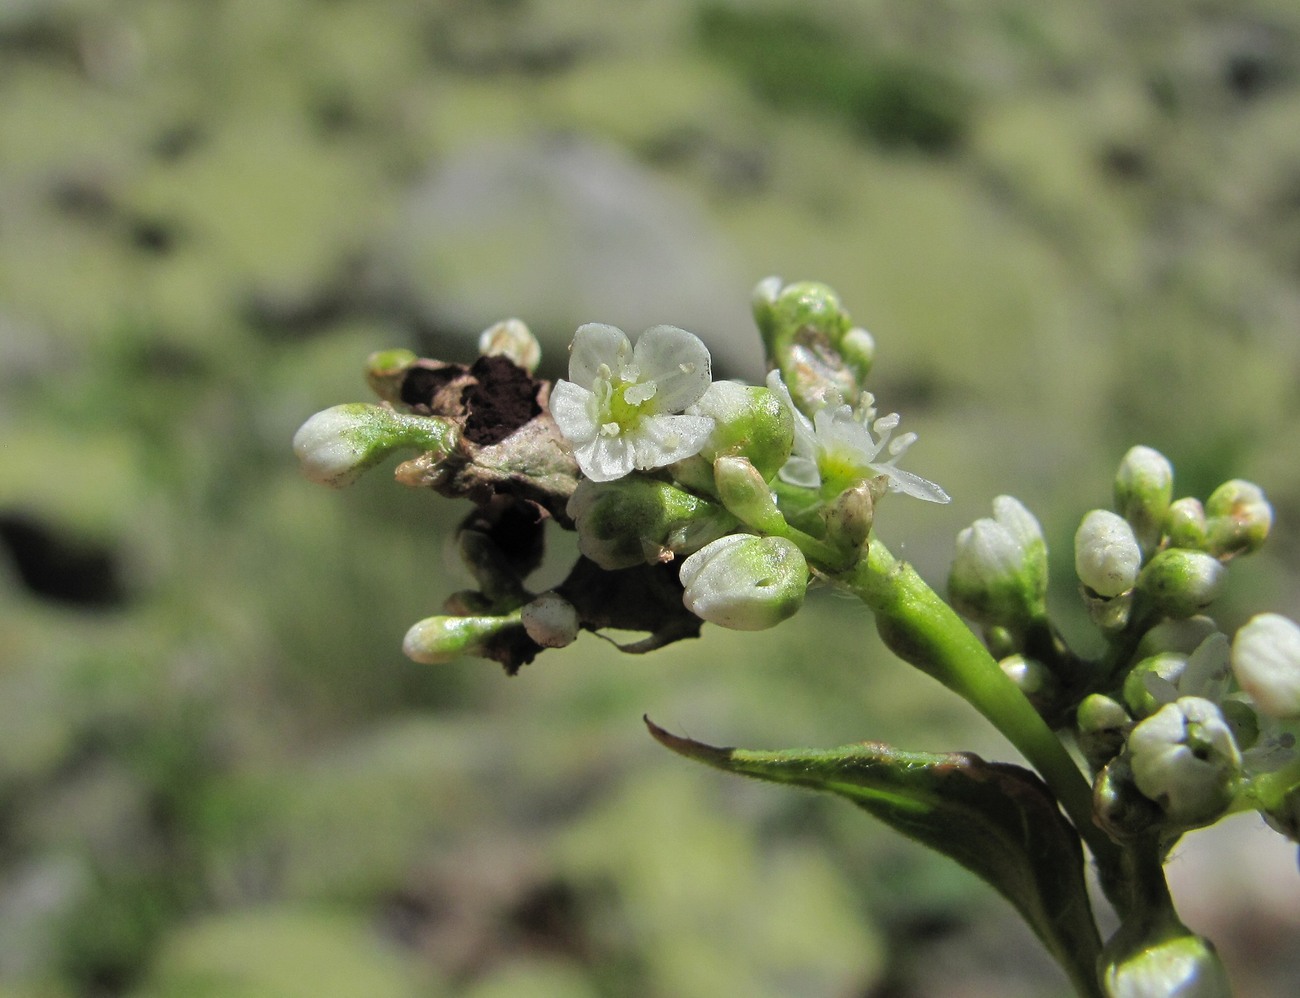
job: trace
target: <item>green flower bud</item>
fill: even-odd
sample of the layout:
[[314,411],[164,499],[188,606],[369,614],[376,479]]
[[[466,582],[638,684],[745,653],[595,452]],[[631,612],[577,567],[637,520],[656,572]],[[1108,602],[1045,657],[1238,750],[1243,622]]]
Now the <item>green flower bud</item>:
[[1283,616],[1271,612],[1255,616],[1236,632],[1231,651],[1232,670],[1239,684],[1252,698],[1260,713],[1275,719],[1290,720],[1300,718],[1300,626]]
[[1143,446],[1135,446],[1127,452],[1120,464],[1114,485],[1115,509],[1127,520],[1143,550],[1149,552],[1159,545],[1172,496],[1173,470],[1169,461],[1156,450]]
[[302,425],[294,437],[292,446],[306,477],[319,484],[339,488],[350,484],[394,450],[407,447],[446,454],[455,447],[459,435],[450,422],[438,418],[399,413],[385,405],[352,403],[336,406],[315,414]]
[[1208,552],[1224,561],[1239,554],[1249,554],[1259,549],[1267,537],[1273,521],[1273,512],[1261,489],[1252,483],[1241,480],[1231,480],[1218,487],[1211,495],[1204,506],[1208,519]]
[[610,570],[669,560],[677,555],[690,553],[735,528],[737,520],[720,505],[659,480],[636,474],[608,482],[580,481],[567,506],[567,513],[575,522],[581,552],[601,567]]
[[1019,653],[1015,653],[999,660],[998,664],[1003,672],[1017,687],[1026,698],[1038,709],[1049,703],[1058,692],[1059,684],[1042,662]]
[[1203,552],[1177,548],[1170,548],[1158,553],[1142,570],[1139,585],[1160,612],[1169,617],[1180,618],[1191,616],[1203,611],[1218,595],[1227,572],[1218,560]]
[[795,544],[783,538],[733,534],[714,541],[686,559],[680,569],[680,580],[684,588],[683,601],[688,610],[706,621],[736,630],[759,630],[771,627],[790,617],[801,607],[807,586],[808,570],[804,557]]
[[886,492],[886,479],[882,476],[875,478],[859,482],[841,492],[834,500],[822,507],[820,513],[825,529],[825,539],[849,555],[859,556],[870,534],[874,521],[875,504]]
[[504,356],[529,373],[533,373],[541,359],[541,346],[526,324],[519,319],[511,318],[497,323],[484,330],[480,335],[478,342],[479,353],[484,356]]
[[403,641],[403,652],[409,659],[424,664],[442,664],[466,655],[483,655],[487,644],[511,628],[520,626],[520,616],[517,612],[502,616],[472,616],[468,617],[440,615],[421,620],[409,629]]
[[542,647],[551,648],[564,647],[576,641],[580,628],[580,621],[576,608],[564,597],[552,591],[542,594],[521,608],[520,615],[522,624],[529,637]]
[[1236,795],[1242,767],[1241,755],[1228,725],[1216,704],[1198,697],[1185,697],[1162,708],[1135,726],[1129,737],[1127,748],[1135,784],[1144,796],[1158,804],[1169,821],[1184,830],[1210,824],[1222,816]]
[[723,456],[714,461],[715,488],[725,507],[744,524],[754,530],[764,533],[782,533],[785,522],[766,480],[746,457]]
[[1129,759],[1126,755],[1119,755],[1106,764],[1097,775],[1093,785],[1093,811],[1096,822],[1109,836],[1119,841],[1145,836],[1163,821],[1163,815],[1158,805],[1143,795],[1135,785]]
[[857,399],[868,372],[873,349],[852,325],[836,293],[826,285],[815,282],[800,282],[781,287],[778,278],[767,278],[755,289],[754,315],[763,338],[770,365],[778,369],[796,404],[804,413],[812,413],[828,404]]
[[1178,926],[1160,934],[1163,938],[1146,938],[1123,945],[1124,955],[1117,957],[1104,956],[1103,985],[1108,998],[1231,998],[1232,992],[1224,967],[1211,942]]
[[371,389],[379,398],[393,405],[399,404],[401,400],[401,387],[407,371],[419,358],[409,349],[398,348],[372,353],[368,358],[366,364],[366,379]]
[[1075,535],[1075,562],[1077,575],[1086,587],[1102,598],[1113,598],[1130,590],[1137,579],[1142,557],[1138,542],[1128,522],[1113,512],[1098,509],[1088,512]]
[[993,503],[994,518],[981,518],[959,533],[948,585],[953,605],[966,616],[983,623],[1020,629],[1045,614],[1044,602],[1047,585],[1047,551],[1039,523],[1022,504],[1010,496],[998,496]]
[[1187,497],[1175,501],[1171,504],[1167,516],[1166,533],[1172,547],[1196,550],[1204,550],[1208,543],[1208,523],[1202,503],[1198,499]]
[[1101,694],[1091,694],[1080,703],[1077,712],[1077,744],[1094,770],[1098,770],[1117,756],[1122,749],[1133,722],[1131,717],[1120,703],[1112,698]]
[[723,381],[712,383],[698,402],[686,410],[688,415],[709,417],[714,420],[714,429],[700,453],[705,460],[712,461],[721,456],[743,457],[750,461],[766,481],[770,481],[782,467],[791,454],[794,438],[794,418],[780,399],[767,388]]

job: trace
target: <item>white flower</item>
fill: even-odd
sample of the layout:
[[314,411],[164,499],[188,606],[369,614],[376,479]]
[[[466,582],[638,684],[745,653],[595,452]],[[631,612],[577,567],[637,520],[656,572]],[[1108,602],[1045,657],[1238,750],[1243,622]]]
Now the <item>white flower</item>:
[[650,470],[690,457],[701,450],[713,430],[714,420],[706,416],[681,414],[703,396],[711,381],[710,354],[701,340],[687,331],[668,325],[655,326],[641,335],[634,348],[624,332],[607,324],[589,323],[578,328],[571,346],[569,379],[556,382],[550,398],[551,413],[562,434],[573,444],[579,468],[591,481],[604,482],[621,478],[635,469]]
[[779,472],[779,477],[787,483],[805,488],[822,490],[823,498],[831,498],[861,480],[885,475],[890,490],[933,502],[947,503],[951,498],[936,484],[896,467],[896,463],[916,439],[916,433],[907,433],[890,440],[901,419],[897,413],[877,418],[873,396],[864,392],[856,411],[847,404],[831,404],[817,411],[811,420],[796,407],[779,371],[773,370],[766,379],[769,389],[781,399],[794,417],[795,435],[792,455]]
[[1134,781],[1143,795],[1159,804],[1169,818],[1190,828],[1214,821],[1231,803],[1242,764],[1242,758],[1230,728],[1218,706],[1203,698],[1184,697],[1165,706],[1135,726],[1127,741]]

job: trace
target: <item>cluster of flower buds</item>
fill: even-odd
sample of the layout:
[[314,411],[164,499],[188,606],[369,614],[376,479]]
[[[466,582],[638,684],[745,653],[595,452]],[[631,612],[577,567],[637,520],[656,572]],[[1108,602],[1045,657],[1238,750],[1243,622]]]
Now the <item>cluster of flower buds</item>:
[[1204,503],[1194,498],[1173,499],[1173,470],[1166,458],[1148,447],[1135,447],[1123,458],[1115,482],[1115,511],[1095,510],[1086,515],[1075,537],[1076,570],[1093,620],[1109,640],[1110,652],[1100,676],[1109,686],[1084,698],[1077,714],[1079,741],[1095,772],[1094,799],[1098,820],[1117,840],[1157,832],[1169,845],[1184,831],[1212,823],[1232,810],[1251,806],[1285,826],[1284,798],[1297,783],[1295,739],[1300,726],[1300,626],[1277,614],[1257,614],[1230,639],[1205,612],[1221,590],[1230,560],[1260,548],[1272,524],[1272,510],[1257,485],[1235,479],[1218,487]]
[[[916,435],[896,433],[898,415],[880,416],[864,385],[875,351],[871,335],[853,325],[835,293],[824,285],[766,279],[757,286],[752,302],[771,372],[764,386],[713,380],[710,352],[696,335],[668,324],[647,329],[635,342],[614,326],[592,323],[579,327],[570,348],[568,376],[551,385],[532,376],[541,357],[536,340],[518,319],[498,323],[480,336],[480,360],[468,367],[417,358],[403,349],[372,355],[367,377],[382,404],[340,406],[308,419],[293,443],[308,477],[328,485],[346,485],[395,450],[411,447],[420,453],[397,467],[398,481],[474,500],[480,509],[460,528],[459,551],[481,588],[453,596],[442,612],[411,627],[404,648],[415,660],[436,663],[465,653],[497,658],[512,671],[542,648],[569,644],[583,628],[629,625],[652,633],[636,650],[697,633],[700,620],[739,630],[771,627],[799,609],[811,577],[848,570],[865,550],[879,500],[889,491],[945,503],[949,497],[937,486],[896,466]],[[542,520],[576,529],[582,558],[565,584],[539,597],[524,586],[539,557]],[[622,605],[610,595],[624,589],[630,593]],[[502,524],[531,523],[523,532]]]

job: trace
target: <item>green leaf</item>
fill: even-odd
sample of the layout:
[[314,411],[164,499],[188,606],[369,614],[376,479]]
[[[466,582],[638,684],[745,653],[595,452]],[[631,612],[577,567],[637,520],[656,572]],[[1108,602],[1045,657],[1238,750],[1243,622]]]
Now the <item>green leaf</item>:
[[1077,833],[1060,812],[1046,785],[1028,770],[1008,764],[987,762],[972,753],[932,754],[900,751],[881,743],[863,743],[830,750],[796,750],[762,752],[713,747],[667,733],[646,719],[651,734],[663,745],[684,756],[732,773],[831,792],[846,798],[900,832],[952,858],[993,886],[1015,906],[1083,995],[1099,995],[1095,969],[1101,947],[1084,881],[1082,848]]

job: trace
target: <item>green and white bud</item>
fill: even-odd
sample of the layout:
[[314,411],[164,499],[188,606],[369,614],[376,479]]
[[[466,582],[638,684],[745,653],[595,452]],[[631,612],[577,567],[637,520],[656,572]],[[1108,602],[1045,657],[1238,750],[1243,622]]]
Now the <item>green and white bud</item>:
[[575,521],[580,551],[601,567],[610,570],[669,560],[676,556],[693,552],[735,528],[738,520],[719,504],[685,491],[669,483],[639,475],[630,475],[610,482],[580,481],[567,506],[568,515]]
[[683,601],[688,610],[705,621],[735,630],[758,630],[772,627],[793,615],[802,605],[807,587],[808,571],[806,561],[796,545],[783,538],[733,534],[714,541],[686,559],[681,566],[679,578],[684,588]]
[[1077,575],[1086,587],[1102,598],[1113,598],[1130,590],[1136,582],[1142,559],[1141,550],[1131,527],[1121,516],[1109,511],[1097,509],[1087,513],[1075,535],[1075,562]]
[[[1133,667],[1125,678],[1123,686],[1123,701],[1136,718],[1146,718],[1177,697],[1177,685],[1187,666],[1188,656],[1173,652],[1162,652],[1143,658]],[[1160,696],[1155,690],[1162,692],[1173,691],[1172,696]]]
[[1256,551],[1262,546],[1267,537],[1273,523],[1273,511],[1262,490],[1252,483],[1241,480],[1231,480],[1218,487],[1206,501],[1205,510],[1208,520],[1208,552],[1222,560]]
[[1252,698],[1260,713],[1275,719],[1290,720],[1300,718],[1300,626],[1282,615],[1270,613],[1253,616],[1235,635],[1231,651],[1232,670],[1239,684]]
[[1197,498],[1185,497],[1175,501],[1170,505],[1166,522],[1166,534],[1172,547],[1194,550],[1204,550],[1208,544],[1208,523],[1203,504]]
[[580,621],[576,608],[567,599],[555,592],[551,591],[542,594],[522,607],[520,611],[521,622],[529,637],[539,645],[548,648],[558,648],[567,646],[575,641],[580,630]]
[[1110,697],[1100,694],[1090,694],[1080,704],[1076,714],[1077,744],[1094,771],[1100,769],[1118,755],[1123,747],[1133,722],[1129,714],[1119,702]]
[[509,629],[520,625],[520,615],[517,611],[503,616],[456,616],[442,615],[430,617],[418,622],[409,629],[403,641],[403,652],[409,659],[424,664],[442,664],[466,655],[483,655],[488,643]]
[[1149,629],[1139,642],[1134,657],[1137,660],[1163,652],[1175,652],[1186,656],[1191,654],[1209,637],[1219,631],[1217,625],[1211,617],[1200,615],[1177,619],[1164,620]]
[[1115,509],[1127,520],[1144,552],[1151,552],[1159,545],[1172,497],[1173,469],[1168,459],[1154,449],[1143,446],[1135,446],[1129,450],[1120,463],[1114,485]]
[[767,481],[747,458],[736,456],[723,456],[714,461],[715,489],[724,506],[746,526],[761,533],[781,533],[786,525]]
[[948,582],[949,593],[954,606],[965,615],[982,623],[1019,629],[1045,614],[1044,603],[1047,585],[1047,550],[1038,521],[1022,504],[1012,497],[1003,495],[993,501],[994,518],[980,518],[958,534],[954,559]]
[[373,352],[368,358],[366,364],[366,380],[373,392],[381,399],[394,405],[399,404],[401,399],[401,387],[408,370],[419,359],[412,351],[402,348]]
[[1143,568],[1138,585],[1161,613],[1169,617],[1180,618],[1192,616],[1205,610],[1219,594],[1226,576],[1226,569],[1217,559],[1203,552],[1178,548],[1171,548],[1160,552]]
[[537,339],[524,322],[515,318],[510,318],[490,326],[481,333],[478,340],[478,352],[484,356],[504,356],[517,366],[532,374],[541,360],[541,348]]
[[451,423],[439,418],[398,413],[387,405],[351,403],[332,407],[310,417],[295,434],[292,446],[305,476],[319,484],[339,488],[349,485],[394,450],[408,448],[445,454],[455,447],[459,435]]
[[1208,940],[1192,934],[1180,925],[1162,939],[1147,938],[1127,947],[1127,955],[1113,959],[1104,956],[1103,984],[1106,998],[1231,998],[1232,992],[1224,967],[1213,946]]
[[780,399],[766,387],[722,381],[712,383],[698,402],[686,410],[688,415],[709,417],[714,421],[714,428],[699,455],[708,462],[724,456],[747,458],[766,480],[770,482],[791,455],[794,439],[794,418]]
[[1136,725],[1129,736],[1127,749],[1135,784],[1142,794],[1159,805],[1168,820],[1182,830],[1208,825],[1222,816],[1236,795],[1242,768],[1242,759],[1231,730],[1217,705],[1200,697],[1185,697],[1167,705]]

